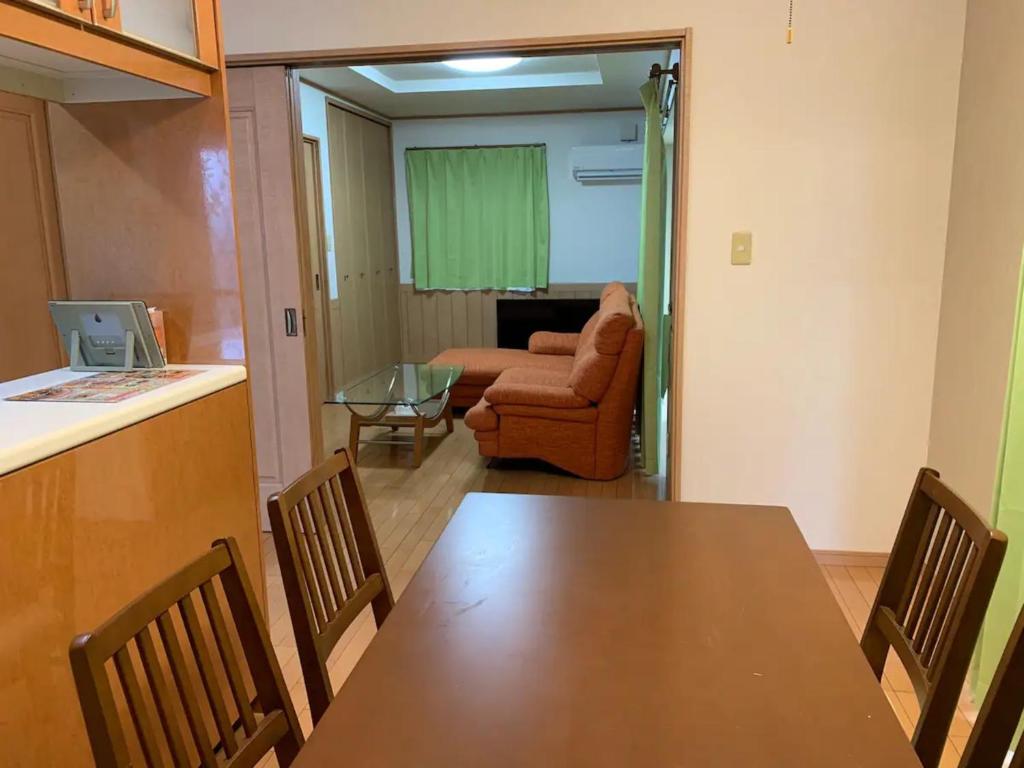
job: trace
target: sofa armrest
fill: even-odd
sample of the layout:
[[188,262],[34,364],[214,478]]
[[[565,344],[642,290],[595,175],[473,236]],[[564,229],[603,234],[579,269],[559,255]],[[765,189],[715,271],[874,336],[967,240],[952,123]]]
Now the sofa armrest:
[[543,331],[531,333],[528,344],[529,353],[555,355],[574,355],[578,345],[580,334],[576,333],[562,333]]
[[557,408],[585,408],[591,405],[590,401],[576,394],[570,387],[527,383],[503,383],[499,381],[489,387],[484,394],[486,401],[493,405],[530,405]]

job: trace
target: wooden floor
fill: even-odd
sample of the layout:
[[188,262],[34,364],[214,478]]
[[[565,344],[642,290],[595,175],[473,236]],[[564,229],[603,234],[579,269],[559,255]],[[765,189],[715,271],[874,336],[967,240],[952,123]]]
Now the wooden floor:
[[[631,498],[657,498],[663,489],[662,479],[631,472],[612,482],[586,481],[529,464],[505,464],[489,469],[485,459],[479,457],[471,433],[458,418],[454,435],[430,440],[422,467],[413,470],[409,449],[374,445],[362,447],[358,467],[395,595],[399,597],[447,524],[465,493],[472,491]],[[303,729],[308,737],[312,724],[272,541],[268,533],[264,538],[270,632]],[[821,569],[855,635],[860,636],[883,571],[879,568],[826,565]],[[372,617],[367,609],[343,637],[328,662],[334,688],[340,687],[376,632]],[[911,733],[919,711],[909,678],[898,663],[890,659],[882,686],[906,732]],[[966,701],[956,713],[942,763],[943,768],[956,766],[974,720]],[[330,447],[343,444],[347,426],[337,407],[325,412],[325,440]],[[271,756],[263,765],[276,764]]]

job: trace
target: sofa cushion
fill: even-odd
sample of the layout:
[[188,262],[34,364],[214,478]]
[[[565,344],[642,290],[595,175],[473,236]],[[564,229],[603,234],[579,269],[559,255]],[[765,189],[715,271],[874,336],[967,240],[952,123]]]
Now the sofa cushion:
[[505,371],[498,378],[485,392],[485,400],[494,405],[506,404],[539,406],[549,408],[585,408],[590,406],[590,401],[576,393],[569,385],[568,376],[562,373],[535,369],[512,368]]
[[529,352],[533,354],[566,355],[573,355],[577,349],[580,337],[579,333],[566,333],[542,331],[532,333],[528,342]]
[[459,384],[480,384],[487,386],[494,382],[501,373],[507,369],[516,367],[535,368],[569,373],[574,362],[571,356],[559,355],[533,354],[525,350],[497,348],[453,348],[444,351],[431,360],[431,364],[444,365],[460,365],[465,369],[459,379]]
[[608,387],[614,374],[627,334],[636,325],[630,295],[620,283],[606,288],[602,295],[601,307],[583,329],[569,379],[569,385],[580,395],[594,402],[600,401]]
[[618,362],[618,355],[602,355],[592,347],[588,350],[577,354],[575,360],[573,369],[569,377],[569,385],[574,392],[592,402],[596,403],[601,400],[610,384]]

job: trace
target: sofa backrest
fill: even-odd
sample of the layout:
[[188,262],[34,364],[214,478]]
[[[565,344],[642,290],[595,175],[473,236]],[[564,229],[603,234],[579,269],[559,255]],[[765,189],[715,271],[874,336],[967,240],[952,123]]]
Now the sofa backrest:
[[569,384],[577,394],[593,402],[600,402],[611,383],[628,335],[640,323],[634,300],[622,283],[610,283],[602,292],[599,310],[588,321],[581,333],[569,379]]
[[635,326],[628,332],[611,381],[601,401],[597,406],[595,471],[602,476],[610,476],[622,471],[629,461],[630,434],[633,424],[644,344],[645,331],[638,309],[634,303],[633,307]]

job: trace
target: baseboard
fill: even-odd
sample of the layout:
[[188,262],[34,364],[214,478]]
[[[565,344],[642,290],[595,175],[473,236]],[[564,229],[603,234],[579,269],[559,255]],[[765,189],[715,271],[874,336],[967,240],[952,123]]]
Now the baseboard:
[[827,550],[812,550],[819,565],[828,565],[884,568],[889,558],[889,553],[881,553],[846,551]]

